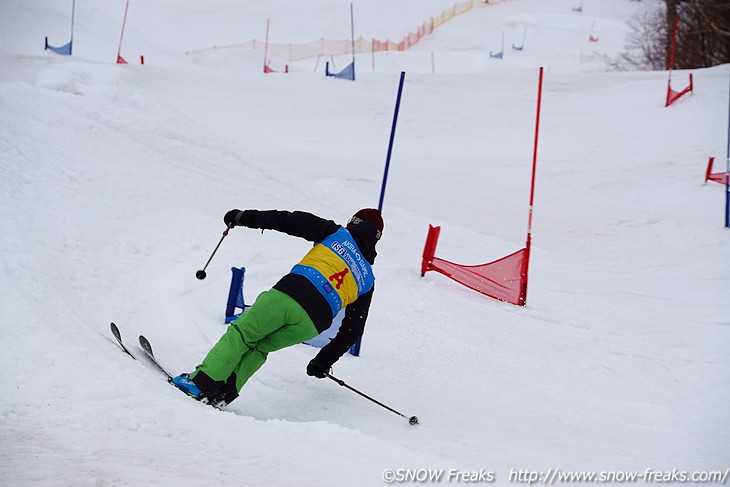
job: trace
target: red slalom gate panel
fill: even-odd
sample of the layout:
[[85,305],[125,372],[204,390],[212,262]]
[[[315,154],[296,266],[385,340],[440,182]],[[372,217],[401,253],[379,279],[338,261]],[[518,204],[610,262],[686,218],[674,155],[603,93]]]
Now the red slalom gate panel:
[[668,107],[680,98],[687,93],[693,92],[693,81],[692,72],[689,75],[689,85],[683,90],[678,92],[672,89],[671,84],[671,80],[669,80],[668,85],[667,96],[666,100],[665,107]]
[[713,164],[714,164],[715,157],[710,157],[706,171],[705,182],[710,181],[714,181],[719,183],[725,185],[729,176],[730,178],[730,173],[726,172],[712,173]]
[[[283,71],[279,71],[275,70],[272,68],[267,64],[265,64],[264,67],[264,73],[278,73]],[[286,64],[283,73],[288,73],[288,64]]]
[[529,254],[528,249],[524,248],[505,257],[489,263],[471,266],[457,264],[434,256],[440,228],[429,225],[429,231],[424,251],[422,265],[422,276],[428,271],[436,271],[450,278],[471,289],[496,299],[516,305],[524,306],[526,299],[527,275],[526,271]]

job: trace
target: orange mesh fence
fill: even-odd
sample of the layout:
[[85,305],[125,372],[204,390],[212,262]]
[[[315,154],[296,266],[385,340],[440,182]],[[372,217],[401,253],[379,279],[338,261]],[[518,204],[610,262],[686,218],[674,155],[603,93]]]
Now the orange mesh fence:
[[[456,4],[417,27],[414,33],[410,32],[399,41],[368,39],[361,37],[355,40],[355,53],[367,53],[385,51],[403,51],[418,43],[424,37],[432,33],[435,29],[454,17],[467,12],[475,8],[499,3],[505,0],[469,0]],[[322,38],[308,42],[284,44],[269,43],[267,49],[268,56],[288,61],[297,61],[320,56],[336,56],[352,54],[352,39],[336,40]],[[214,46],[198,50],[186,51],[186,55],[199,55],[210,51],[224,49],[243,49],[263,51],[265,46],[265,42],[254,40],[225,46]]]

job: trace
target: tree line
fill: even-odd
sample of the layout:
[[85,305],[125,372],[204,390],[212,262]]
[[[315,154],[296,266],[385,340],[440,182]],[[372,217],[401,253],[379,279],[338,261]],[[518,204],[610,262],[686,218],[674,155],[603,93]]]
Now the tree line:
[[626,46],[627,50],[619,58],[616,63],[618,67],[662,70],[670,68],[675,22],[677,27],[676,48],[674,54],[674,69],[688,69],[709,67],[730,62],[730,0],[664,0],[662,8],[650,9],[629,20],[630,33]]

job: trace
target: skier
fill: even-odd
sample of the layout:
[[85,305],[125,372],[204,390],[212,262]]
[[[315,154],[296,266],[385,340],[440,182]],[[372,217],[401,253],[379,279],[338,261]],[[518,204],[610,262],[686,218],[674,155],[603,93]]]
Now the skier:
[[325,378],[332,365],[362,336],[374,289],[374,277],[371,266],[376,258],[375,245],[382,235],[383,221],[380,210],[367,208],[355,213],[345,228],[332,221],[302,211],[256,210],[230,210],[224,217],[225,225],[275,230],[315,242],[313,249],[269,290],[260,294],[251,307],[229,325],[226,332],[192,373],[182,373],[170,382],[189,395],[217,407],[223,407],[235,399],[246,382],[266,361],[268,353],[309,340],[330,327],[333,319],[342,308],[346,310],[339,332],[308,364],[306,371],[309,376]]

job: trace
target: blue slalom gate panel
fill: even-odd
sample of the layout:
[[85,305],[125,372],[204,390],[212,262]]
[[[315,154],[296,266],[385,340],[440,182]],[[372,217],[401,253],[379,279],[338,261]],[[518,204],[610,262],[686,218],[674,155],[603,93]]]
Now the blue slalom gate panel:
[[71,41],[64,45],[59,47],[52,46],[48,43],[48,39],[46,36],[45,41],[45,49],[50,50],[59,54],[64,55],[72,55],[72,41]]
[[[239,317],[249,306],[245,304],[243,293],[243,283],[245,272],[245,267],[235,268],[237,267],[231,267],[232,274],[231,283],[227,301],[225,322],[229,323]],[[237,308],[241,310],[239,313],[236,313]]]
[[326,68],[325,72],[326,76],[329,76],[337,78],[344,79],[355,80],[354,61],[338,73],[333,73],[329,71],[329,62],[326,63]]

